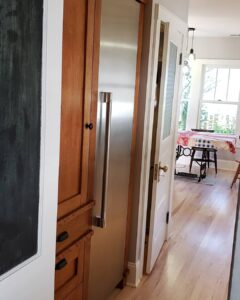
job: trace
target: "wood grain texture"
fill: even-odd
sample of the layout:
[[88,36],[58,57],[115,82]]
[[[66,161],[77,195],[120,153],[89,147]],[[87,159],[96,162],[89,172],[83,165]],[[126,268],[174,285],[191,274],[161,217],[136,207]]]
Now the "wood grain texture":
[[[173,227],[171,239],[164,245],[155,267],[151,275],[144,277],[138,289],[126,288],[122,292],[116,291],[109,300],[121,300],[126,299],[131,300],[135,299],[142,300],[148,299],[169,300],[226,300],[230,269],[235,218],[237,199],[237,187],[230,189],[233,172],[220,171],[217,177],[215,185],[211,186],[180,180],[176,180],[174,198]],[[212,178],[214,178],[213,170],[212,173]]]
[[[62,251],[66,249],[68,247],[74,242],[79,239],[91,228],[92,224],[92,209],[94,205],[94,202],[91,202],[86,205],[85,205],[68,216],[58,221],[57,226],[57,242],[56,253],[58,254]],[[68,237],[63,241],[58,240],[59,238],[63,233],[67,234]]]
[[56,291],[55,298],[57,300],[63,299],[75,289],[78,288],[83,281],[84,257],[84,241],[79,241],[72,246],[56,258],[56,266],[62,259],[66,260],[67,264],[63,269],[56,271],[55,280],[55,287]]
[[85,275],[86,277],[86,270],[88,270],[89,260],[86,259],[85,253],[89,246],[90,242],[93,232],[89,231],[87,234],[78,241],[66,250],[57,256],[56,261],[57,265],[61,260],[66,259],[67,265],[62,269],[56,271],[55,280],[55,300],[65,300],[68,296],[71,300],[70,294],[76,295],[74,294],[78,295],[78,291],[74,291],[80,289],[83,297],[78,300],[87,300],[83,294],[84,289],[87,289],[86,280]]
[[[91,242],[91,236],[85,241],[84,258],[84,263],[85,261],[84,270],[84,278],[83,295],[83,299],[86,300],[88,299],[89,280],[90,264],[90,260]],[[93,234],[93,233],[94,232],[90,233]]]
[[94,33],[96,0],[64,0],[63,42],[62,89],[62,108],[61,131],[60,160],[59,187],[58,221],[57,226],[57,245],[56,250],[57,254],[56,263],[66,260],[68,264],[61,270],[56,270],[55,277],[55,300],[87,300],[90,246],[92,233],[91,229],[92,221],[92,209],[95,203],[88,200],[88,183],[89,173],[90,131],[85,124],[90,124],[92,93],[93,61]]
[[68,295],[64,300],[78,300],[83,298],[83,287],[81,284],[80,286]]
[[95,1],[95,7],[94,30],[94,34],[93,57],[93,61],[92,68],[93,66],[92,79],[92,90],[91,113],[91,122],[93,125],[93,129],[90,133],[89,159],[88,187],[88,199],[93,199],[94,195],[94,177],[95,161],[96,141],[97,119],[97,113],[98,97],[99,93],[98,89],[99,77],[99,70],[100,48],[100,41],[101,19],[101,14],[102,0]]
[[65,0],[64,5],[63,44],[62,86],[62,105],[61,128],[60,162],[59,181],[59,204],[58,217],[59,219],[76,209],[81,205],[87,202],[88,168],[90,130],[85,128],[85,125],[90,123],[90,112],[92,92],[93,52],[94,12],[95,14],[95,0]]
[[237,161],[238,165],[236,172],[233,178],[232,184],[231,185],[231,189],[235,183],[236,183],[239,178],[240,180],[240,161]]
[[62,102],[61,125],[60,171],[59,180],[59,203],[78,194],[81,192],[81,175],[82,163],[81,159],[82,155],[83,133],[84,96],[85,89],[84,86],[84,81],[86,58],[85,54],[86,48],[87,6],[87,1],[68,0],[64,2],[63,46],[62,71]]
[[128,198],[128,208],[127,217],[126,236],[125,251],[124,264],[124,269],[127,270],[128,265],[130,241],[131,232],[132,212],[132,207],[134,187],[134,175],[135,177],[134,170],[135,163],[136,147],[137,134],[138,116],[139,90],[140,88],[140,77],[142,53],[143,42],[144,10],[144,5],[141,5],[139,19],[138,47],[137,60],[136,74],[135,91],[134,106],[133,125],[132,134],[131,157],[131,161],[129,181]]
[[143,4],[147,4],[148,0],[135,0],[138,2]]

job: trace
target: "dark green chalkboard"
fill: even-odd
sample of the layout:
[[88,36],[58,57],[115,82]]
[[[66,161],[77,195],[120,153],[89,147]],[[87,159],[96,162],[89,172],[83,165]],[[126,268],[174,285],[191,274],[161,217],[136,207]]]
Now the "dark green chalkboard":
[[38,247],[39,193],[40,157],[41,102],[42,43],[43,0],[0,0],[0,276],[33,256],[37,253]]

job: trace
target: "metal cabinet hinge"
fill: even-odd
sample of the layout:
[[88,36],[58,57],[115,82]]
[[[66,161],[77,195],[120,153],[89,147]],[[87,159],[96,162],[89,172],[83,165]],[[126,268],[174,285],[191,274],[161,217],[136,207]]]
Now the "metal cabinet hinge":
[[179,65],[182,65],[183,61],[183,55],[184,54],[180,53],[179,58]]
[[169,212],[167,212],[166,217],[166,224],[169,224]]
[[154,166],[154,180],[157,181],[158,181],[159,171],[159,166],[160,165],[156,164]]

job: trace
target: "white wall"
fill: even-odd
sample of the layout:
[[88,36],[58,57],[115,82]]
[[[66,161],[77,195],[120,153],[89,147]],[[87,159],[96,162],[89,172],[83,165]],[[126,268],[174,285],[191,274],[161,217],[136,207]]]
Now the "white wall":
[[200,38],[200,37],[195,39],[194,46],[196,53],[197,59],[218,59],[235,60],[239,60],[240,58],[240,37],[218,38]]
[[188,21],[189,2],[189,1],[190,0],[155,0],[156,3],[159,3],[164,6],[170,11],[184,21]]
[[62,37],[62,26],[63,0],[45,0],[44,9],[44,38],[43,79],[42,119],[41,180],[40,194],[41,202],[41,214],[40,219],[42,224],[40,224],[41,232],[41,245],[39,255],[37,258],[5,279],[0,282],[0,291],[2,300],[54,300],[54,279],[55,249],[57,206],[58,180],[60,128],[61,81],[61,59]]

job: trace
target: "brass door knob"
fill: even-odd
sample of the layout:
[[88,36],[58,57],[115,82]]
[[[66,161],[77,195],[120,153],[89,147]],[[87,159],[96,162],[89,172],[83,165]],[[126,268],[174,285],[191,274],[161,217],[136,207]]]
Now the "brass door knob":
[[168,170],[168,166],[164,166],[162,167],[160,163],[159,166],[159,170],[162,170],[165,174]]

